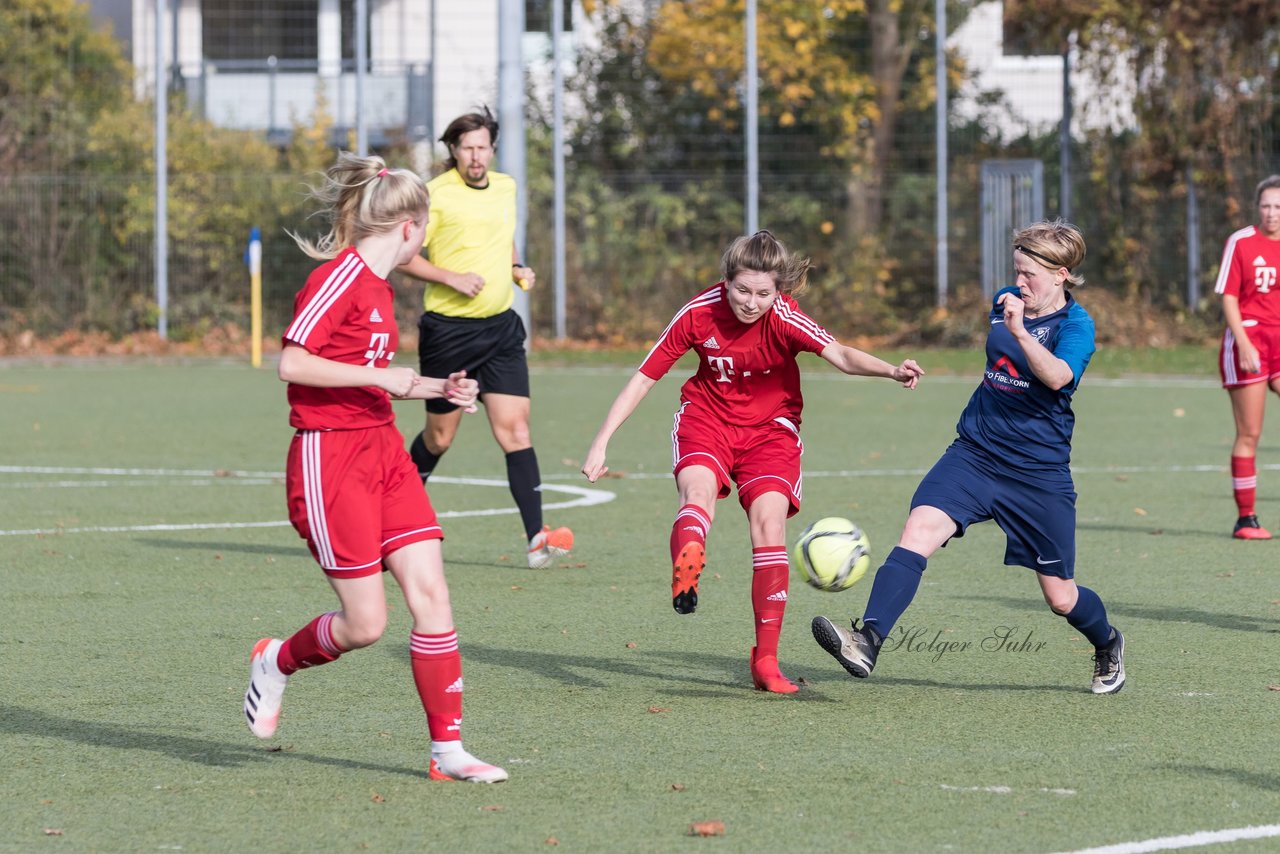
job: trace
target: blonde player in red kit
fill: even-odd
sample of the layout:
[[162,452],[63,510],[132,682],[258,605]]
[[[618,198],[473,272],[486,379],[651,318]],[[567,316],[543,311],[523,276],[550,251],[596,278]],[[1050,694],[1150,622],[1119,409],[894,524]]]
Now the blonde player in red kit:
[[868,353],[842,344],[800,309],[793,297],[805,288],[810,261],[793,255],[768,230],[737,238],[722,257],[723,281],[693,297],[674,317],[640,367],[615,400],[588,451],[582,472],[592,483],[607,472],[606,453],[609,440],[654,385],[690,349],[699,356],[698,372],[684,384],[672,434],[674,470],[680,505],[670,536],[673,608],[680,614],[692,613],[698,604],[698,579],[705,566],[706,541],[717,500],[727,497],[736,483],[740,503],[748,517],[753,554],[752,596],[756,645],[751,649],[750,670],[756,689],[794,694],[799,688],[781,673],[776,655],[788,590],[789,568],[785,540],[785,520],[799,510],[801,495],[800,457],[804,448],[799,435],[802,401],[797,353],[813,352],[846,374],[890,378],[913,389],[924,371],[910,358],[896,367]]
[[1255,192],[1259,223],[1232,233],[1226,244],[1215,289],[1223,298],[1223,313],[1227,323],[1220,351],[1219,365],[1223,386],[1229,392],[1236,429],[1231,455],[1233,491],[1238,513],[1232,536],[1238,539],[1271,539],[1271,533],[1258,522],[1255,504],[1257,483],[1256,455],[1262,429],[1268,387],[1280,394],[1280,282],[1276,281],[1280,266],[1280,175],[1273,175],[1260,182]]
[[428,218],[428,194],[420,178],[411,171],[386,168],[381,158],[342,154],[313,195],[326,206],[333,228],[316,243],[294,236],[309,256],[327,261],[313,272],[295,298],[295,315],[284,336],[278,376],[288,384],[291,425],[297,429],[287,457],[286,484],[290,521],[309,546],[339,600],[340,610],[324,613],[285,640],[264,638],[254,647],[244,713],[251,732],[265,739],[275,734],[287,680],[299,669],[330,663],[346,652],[373,644],[385,630],[388,610],[381,573],[389,571],[401,588],[412,618],[410,655],[413,678],[426,714],[431,740],[430,779],[501,782],[509,776],[502,768],[480,761],[463,749],[461,738],[463,680],[459,650],[443,568],[441,528],[394,421],[391,399],[446,399],[463,408],[473,407],[479,387],[461,371],[443,379],[419,377],[413,368],[391,366],[398,344],[392,289],[385,276],[419,252]]

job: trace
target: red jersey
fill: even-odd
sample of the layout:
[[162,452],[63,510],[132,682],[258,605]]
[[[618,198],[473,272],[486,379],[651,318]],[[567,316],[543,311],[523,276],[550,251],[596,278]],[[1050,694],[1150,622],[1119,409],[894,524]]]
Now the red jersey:
[[1272,240],[1261,234],[1254,225],[1232,233],[1226,244],[1215,288],[1217,293],[1237,296],[1242,318],[1265,324],[1280,325],[1280,290],[1277,286],[1277,272],[1280,268],[1280,240]]
[[796,356],[800,351],[819,353],[836,339],[800,310],[793,298],[781,293],[769,310],[751,324],[739,321],[729,305],[726,285],[722,282],[696,295],[676,314],[638,370],[653,380],[662,378],[685,352],[693,349],[699,357],[698,371],[682,386],[681,399],[727,423],[739,426],[757,426],[783,416],[798,428],[803,402]]
[[[398,331],[393,312],[392,285],[372,272],[353,248],[347,248],[334,259],[315,269],[295,298],[294,318],[283,336],[283,344],[299,344],[311,353],[332,361],[385,368],[393,360],[398,344]],[[375,387],[321,388],[290,383],[287,389],[292,427],[308,430],[350,430],[376,427],[395,421],[390,399],[386,391]]]

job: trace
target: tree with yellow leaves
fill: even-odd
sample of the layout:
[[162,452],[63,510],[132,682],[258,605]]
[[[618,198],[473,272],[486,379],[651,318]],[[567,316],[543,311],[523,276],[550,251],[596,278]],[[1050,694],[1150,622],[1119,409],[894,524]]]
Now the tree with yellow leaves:
[[[803,124],[821,136],[821,154],[844,163],[847,234],[857,236],[879,231],[884,205],[884,195],[894,153],[897,125],[905,96],[922,105],[932,103],[933,9],[928,0],[773,0],[760,4],[757,27],[761,119],[784,129]],[[733,129],[737,125],[744,66],[744,0],[665,0],[655,12],[652,52],[659,74],[714,101],[707,118]],[[903,93],[911,64],[918,63],[915,91]]]

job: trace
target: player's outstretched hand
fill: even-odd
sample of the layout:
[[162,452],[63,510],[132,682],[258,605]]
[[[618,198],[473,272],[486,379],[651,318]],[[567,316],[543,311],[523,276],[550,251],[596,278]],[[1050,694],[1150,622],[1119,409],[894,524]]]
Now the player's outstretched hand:
[[467,378],[464,370],[449,375],[444,384],[444,393],[449,402],[464,409],[468,413],[473,413],[477,411],[476,400],[478,393],[478,384],[476,380]]
[[588,451],[586,459],[581,470],[588,480],[593,483],[609,471],[605,463],[605,450],[594,445]]
[[919,378],[923,376],[925,372],[913,359],[907,359],[894,369],[893,379],[901,384],[908,389],[913,389],[917,387]]
[[417,373],[414,369],[406,367],[388,367],[380,372],[381,387],[393,397],[400,399],[406,398],[412,393],[416,386],[419,378]]

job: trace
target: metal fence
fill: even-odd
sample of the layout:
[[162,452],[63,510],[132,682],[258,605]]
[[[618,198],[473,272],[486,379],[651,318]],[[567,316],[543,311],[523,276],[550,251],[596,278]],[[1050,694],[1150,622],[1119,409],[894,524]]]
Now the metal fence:
[[[684,298],[715,279],[719,254],[745,221],[744,107],[740,72],[708,73],[719,62],[710,50],[681,64],[681,48],[657,43],[663,13],[714,4],[649,3],[568,5],[565,115],[568,333],[571,337],[638,340],[657,331]],[[1088,282],[1158,308],[1185,305],[1211,283],[1225,235],[1251,220],[1251,198],[1229,197],[1213,174],[1193,189],[1181,168],[1135,179],[1126,158],[1139,127],[1090,125],[1090,95],[1080,83],[1068,158],[1063,158],[1057,119],[1063,112],[1062,57],[1006,57],[990,42],[991,3],[977,2],[955,25],[947,43],[955,66],[947,132],[949,290],[961,302],[990,290],[1008,270],[994,261],[1020,220],[1059,212],[1064,187],[1090,246]],[[427,175],[445,154],[433,141],[448,120],[474,105],[498,103],[497,1],[388,0],[370,16],[364,101],[355,100],[354,0],[262,4],[245,0],[179,6],[166,25],[172,71],[166,75],[179,121],[202,121],[264,137],[283,151],[311,126],[318,109],[328,114],[330,145],[351,147],[358,106],[369,125],[371,146]],[[824,321],[842,334],[902,332],[934,309],[935,126],[928,61],[933,37],[926,22],[903,62],[891,133],[879,133],[885,109],[871,93],[846,101],[866,116],[841,125],[833,96],[790,91],[823,80],[796,76],[776,61],[778,29],[761,28],[760,224],[816,260],[812,299]],[[93,328],[121,334],[154,324],[153,248],[145,200],[155,176],[103,174],[87,163],[67,174],[0,173],[0,333]],[[263,228],[268,335],[287,321],[292,296],[312,263],[296,251],[284,229],[309,227],[298,206],[300,176],[277,163],[233,163],[187,179],[223,195],[198,235],[169,229],[170,324],[177,336],[223,322],[248,324],[248,277],[240,258],[251,225]],[[546,31],[523,35],[527,144],[527,261],[550,283],[553,261],[549,39]],[[875,83],[871,29],[851,18],[827,36],[826,62],[846,58],[831,86]],[[1043,188],[1040,196],[997,207],[985,174],[1001,161],[1021,161]],[[133,3],[132,43],[121,47],[136,67],[139,97],[151,92],[149,1]],[[1275,139],[1261,139],[1230,166],[1244,190],[1280,165]],[[731,27],[694,22],[686,51],[718,38],[721,52],[743,49]],[[543,286],[532,295],[535,333],[552,332],[552,294]],[[548,22],[547,4],[530,1],[526,20]],[[815,18],[813,30],[791,35],[791,49],[825,25]],[[171,197],[181,203],[183,186],[170,186]]]

